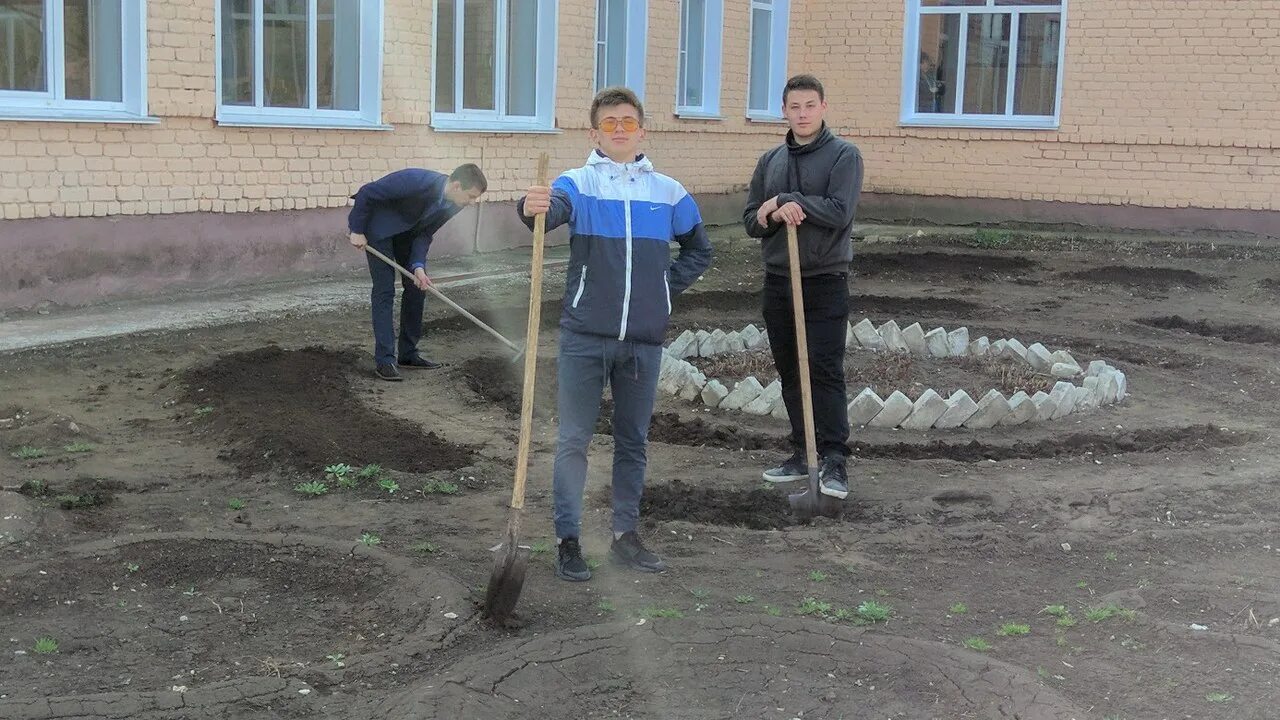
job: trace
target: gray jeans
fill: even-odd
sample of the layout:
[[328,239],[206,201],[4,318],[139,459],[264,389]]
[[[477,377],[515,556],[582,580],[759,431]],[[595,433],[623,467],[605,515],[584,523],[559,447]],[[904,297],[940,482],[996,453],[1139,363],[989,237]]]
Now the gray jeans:
[[553,471],[554,523],[558,539],[579,537],[587,470],[587,452],[599,413],[604,387],[612,386],[614,453],[612,479],[613,503],[613,529],[617,534],[634,530],[637,525],[647,463],[646,450],[648,431],[653,412],[662,346],[621,341],[611,338],[576,333],[560,329],[558,360],[558,443]]

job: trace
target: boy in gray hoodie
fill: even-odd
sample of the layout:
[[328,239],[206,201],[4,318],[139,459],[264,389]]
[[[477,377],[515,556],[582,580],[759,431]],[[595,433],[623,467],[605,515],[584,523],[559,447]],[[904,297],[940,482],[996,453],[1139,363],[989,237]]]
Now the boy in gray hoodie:
[[853,254],[851,234],[863,177],[863,162],[857,147],[833,135],[823,120],[827,107],[823,85],[812,75],[798,75],[788,80],[783,93],[783,113],[790,127],[783,144],[763,154],[754,171],[743,219],[748,235],[761,239],[764,268],[763,314],[774,359],[782,384],[784,401],[792,426],[792,456],[763,474],[765,481],[786,482],[807,478],[795,329],[791,303],[786,225],[797,229],[809,354],[815,428],[823,494],[842,499],[848,495],[846,459],[850,452],[844,361],[849,305],[848,273]]

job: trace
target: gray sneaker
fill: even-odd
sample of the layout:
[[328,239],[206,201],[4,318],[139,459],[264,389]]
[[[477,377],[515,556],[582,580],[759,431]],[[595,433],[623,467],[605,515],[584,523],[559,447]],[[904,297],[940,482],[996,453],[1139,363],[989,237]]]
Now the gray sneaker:
[[848,478],[845,459],[838,455],[824,458],[819,475],[822,494],[842,500],[846,498],[849,492],[848,483]]
[[764,471],[762,478],[767,482],[780,483],[799,481],[808,478],[808,467],[799,453],[795,453],[779,466]]
[[558,543],[555,570],[557,577],[572,582],[583,582],[589,580],[593,575],[583,556],[578,538],[564,538]]
[[618,564],[644,572],[656,573],[665,571],[667,567],[660,557],[646,549],[635,531],[630,531],[625,533],[619,538],[613,541],[611,548],[612,559]]

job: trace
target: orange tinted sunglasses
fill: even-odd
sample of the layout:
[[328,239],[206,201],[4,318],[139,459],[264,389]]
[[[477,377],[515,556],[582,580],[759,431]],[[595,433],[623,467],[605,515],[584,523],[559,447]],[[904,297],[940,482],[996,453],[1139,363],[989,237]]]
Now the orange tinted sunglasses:
[[605,118],[599,122],[599,129],[604,132],[609,133],[615,132],[620,125],[625,132],[636,132],[640,127],[639,121],[635,118],[627,117],[620,120],[612,118]]

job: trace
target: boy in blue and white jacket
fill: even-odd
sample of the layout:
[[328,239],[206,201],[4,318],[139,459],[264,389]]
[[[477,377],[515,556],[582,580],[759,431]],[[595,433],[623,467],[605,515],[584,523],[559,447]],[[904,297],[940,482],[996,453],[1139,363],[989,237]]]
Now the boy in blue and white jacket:
[[[655,172],[652,163],[637,150],[645,135],[643,107],[633,92],[625,88],[606,88],[595,97],[590,110],[592,140],[598,145],[585,166],[565,172],[549,187],[533,186],[518,204],[520,215],[531,228],[535,214],[546,213],[546,229],[570,224],[571,251],[560,325],[558,364],[558,443],[553,472],[554,518],[558,544],[556,574],[564,580],[585,581],[592,577],[579,542],[588,450],[606,384],[611,386],[614,405],[613,520],[614,539],[610,553],[613,560],[639,571],[660,572],[666,568],[662,560],[643,546],[636,532],[645,473],[647,437],[655,399],[661,356],[673,298],[688,287],[709,267],[713,254],[695,201],[676,180]],[[679,256],[671,261],[670,243],[679,243]]]

